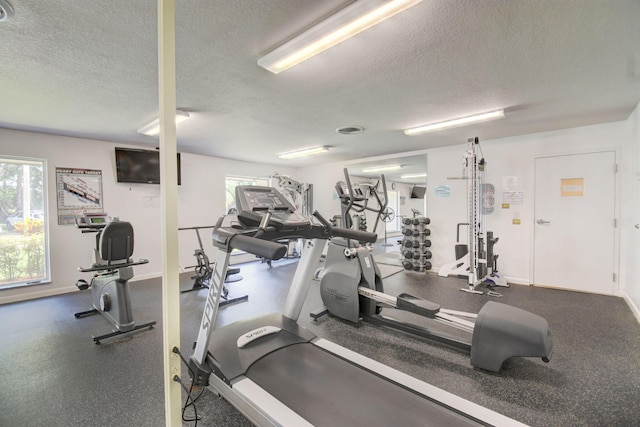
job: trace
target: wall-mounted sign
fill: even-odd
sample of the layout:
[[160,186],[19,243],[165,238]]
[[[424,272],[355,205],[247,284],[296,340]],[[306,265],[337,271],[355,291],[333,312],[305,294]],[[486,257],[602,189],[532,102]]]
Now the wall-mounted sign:
[[56,167],[56,185],[58,216],[58,224],[61,225],[75,224],[75,217],[84,213],[103,213],[102,176],[101,170],[66,168]]
[[435,197],[442,198],[446,198],[450,197],[451,193],[451,187],[447,185],[443,185],[439,186],[436,186],[434,189]]
[[523,204],[524,196],[524,192],[522,191],[504,191],[503,194],[503,202],[509,204],[517,205],[521,205]]
[[561,180],[561,197],[584,197],[584,178],[565,178]]

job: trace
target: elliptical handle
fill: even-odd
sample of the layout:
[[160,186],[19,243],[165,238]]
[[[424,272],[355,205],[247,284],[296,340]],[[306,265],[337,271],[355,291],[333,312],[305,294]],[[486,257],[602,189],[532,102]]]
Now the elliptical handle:
[[278,260],[287,254],[287,246],[280,243],[264,240],[249,236],[238,234],[232,237],[229,243],[230,247],[248,252],[256,255],[260,257],[272,260]]
[[355,201],[355,196],[347,168],[344,168],[343,171],[345,178],[345,182],[347,186],[349,199],[347,208],[344,210],[348,214],[353,206]]
[[333,228],[331,224],[317,211],[317,210],[313,212],[313,216],[321,223],[327,232],[331,232]]
[[377,234],[358,230],[349,229],[338,227],[332,227],[332,237],[341,237],[355,240],[363,242],[374,243],[377,241]]
[[377,234],[363,231],[350,229],[339,227],[333,227],[318,211],[314,211],[313,216],[323,225],[325,232],[329,238],[334,237],[339,237],[372,243],[375,243],[377,240]]
[[388,193],[386,183],[385,175],[381,173],[381,179],[383,190],[384,202],[380,203],[381,207],[381,212],[385,210],[388,204]]

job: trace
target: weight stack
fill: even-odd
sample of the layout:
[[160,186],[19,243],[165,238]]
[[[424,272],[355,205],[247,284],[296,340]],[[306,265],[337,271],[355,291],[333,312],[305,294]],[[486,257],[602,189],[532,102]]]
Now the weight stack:
[[407,270],[417,272],[425,272],[433,268],[430,261],[432,254],[430,250],[431,242],[429,239],[431,232],[428,226],[430,223],[430,219],[425,217],[417,217],[415,218],[405,218],[403,221],[402,232],[404,236],[402,243],[403,267]]

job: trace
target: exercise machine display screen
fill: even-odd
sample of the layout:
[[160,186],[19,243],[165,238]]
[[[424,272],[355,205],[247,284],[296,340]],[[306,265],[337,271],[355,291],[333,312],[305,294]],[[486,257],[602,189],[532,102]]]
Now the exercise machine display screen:
[[268,224],[277,228],[283,227],[295,227],[311,224],[308,218],[296,212],[294,207],[282,194],[272,187],[254,186],[238,186],[236,189],[236,206],[239,212],[238,217],[241,222],[248,226],[257,226],[268,211],[272,215]]
[[108,223],[112,221],[110,217],[105,213],[84,213],[82,216],[76,217],[76,226],[79,228],[86,228],[97,229],[105,227]]
[[245,190],[245,196],[253,211],[264,210],[289,210],[289,206],[275,194],[271,191],[261,190]]

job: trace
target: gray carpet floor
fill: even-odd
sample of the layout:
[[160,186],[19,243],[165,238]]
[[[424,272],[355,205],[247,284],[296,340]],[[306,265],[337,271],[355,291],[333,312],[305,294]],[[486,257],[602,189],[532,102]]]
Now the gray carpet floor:
[[[554,353],[548,365],[537,359],[514,358],[506,361],[500,373],[490,373],[472,367],[466,354],[415,337],[366,324],[356,327],[331,317],[316,322],[308,318],[308,312],[320,305],[318,283],[314,282],[299,321],[317,334],[455,394],[532,426],[640,426],[640,326],[625,302],[619,298],[515,285],[499,291],[504,295],[497,301],[520,307],[545,317],[553,333]],[[72,313],[90,308],[90,291],[81,292],[0,306],[0,426],[164,426],[162,351],[161,284],[159,279],[132,282],[131,291],[136,321],[158,320],[157,328],[94,344],[90,336],[110,331],[110,326],[101,315],[77,320]],[[256,263],[241,266],[243,280],[229,285],[231,296],[249,294],[249,300],[222,308],[219,313],[218,326],[247,317],[281,309],[297,260],[274,262],[272,266]],[[401,272],[385,278],[386,291],[394,296],[404,291],[437,302],[446,308],[476,312],[492,297],[459,292],[466,280],[419,273]],[[249,426],[249,422],[225,401],[206,390],[197,402],[199,426]],[[188,355],[196,334],[203,308],[205,290],[180,294],[182,351]],[[184,290],[191,286],[189,274],[182,276]]]

